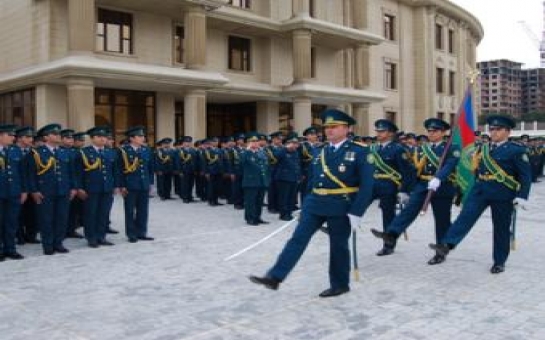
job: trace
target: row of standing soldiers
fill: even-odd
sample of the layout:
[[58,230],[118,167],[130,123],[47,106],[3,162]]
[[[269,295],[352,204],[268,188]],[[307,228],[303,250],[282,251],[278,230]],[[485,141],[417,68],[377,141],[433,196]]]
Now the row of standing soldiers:
[[[45,255],[70,252],[63,243],[67,237],[85,238],[91,248],[114,245],[106,237],[107,233],[119,233],[110,228],[110,216],[114,195],[118,193],[124,197],[125,221],[125,232],[130,243],[134,243],[140,240],[154,240],[147,235],[148,205],[150,188],[153,181],[153,153],[145,144],[145,132],[143,127],[133,127],[127,131],[128,143],[118,148],[114,148],[111,130],[107,127],[94,127],[85,133],[75,134],[73,130],[61,128],[60,124],[49,124],[34,132],[33,128],[5,124],[0,126],[0,219],[0,260],[24,258],[16,249],[16,244],[41,243]],[[84,226],[84,236],[80,235],[75,229]],[[85,134],[90,136],[90,145],[85,145]]]

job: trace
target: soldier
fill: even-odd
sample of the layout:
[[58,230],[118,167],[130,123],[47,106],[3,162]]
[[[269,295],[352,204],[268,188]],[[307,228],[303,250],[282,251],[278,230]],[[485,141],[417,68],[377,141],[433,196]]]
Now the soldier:
[[224,170],[223,167],[223,156],[222,151],[218,148],[219,140],[216,136],[209,140],[209,147],[203,151],[202,164],[203,173],[206,180],[206,187],[208,204],[211,206],[220,206],[224,204],[218,202],[222,176]]
[[531,186],[531,171],[528,155],[523,147],[507,140],[516,123],[510,117],[493,115],[486,118],[490,129],[491,145],[484,143],[475,154],[477,167],[476,169],[477,179],[460,214],[444,236],[435,244],[429,246],[444,257],[460,243],[469,232],[486,208],[490,207],[492,216],[493,232],[493,265],[490,270],[493,275],[504,271],[510,248],[510,227],[514,206],[525,209]]
[[299,186],[300,199],[301,205],[307,193],[308,179],[308,170],[310,167],[312,160],[312,156],[315,149],[321,145],[318,134],[318,128],[311,126],[303,131],[303,135],[307,140],[301,143],[300,142],[301,163],[302,179]]
[[157,193],[161,200],[172,199],[171,195],[174,169],[174,164],[173,153],[170,144],[174,141],[170,138],[165,138],[157,141],[156,145],[154,161],[154,168],[156,176]]
[[41,128],[38,132],[38,136],[43,140],[44,144],[32,150],[29,159],[29,191],[36,204],[36,216],[41,237],[44,255],[52,255],[56,253],[67,253],[70,251],[64,247],[63,242],[66,235],[70,202],[76,195],[76,189],[73,164],[73,157],[69,149],[59,147],[61,142],[60,132],[62,127],[58,124],[50,124]]
[[73,144],[74,148],[79,149],[83,148],[85,145],[86,140],[85,138],[87,134],[86,132],[77,132],[73,134],[73,140],[74,140]]
[[78,196],[81,200],[83,204],[83,221],[85,237],[89,247],[96,248],[100,245],[107,246],[113,245],[113,243],[105,239],[108,228],[110,212],[112,205],[114,190],[118,192],[119,180],[119,172],[116,166],[116,155],[114,150],[106,147],[107,141],[107,137],[110,132],[108,127],[95,127],[87,131],[91,139],[91,145],[80,149],[76,157],[75,165],[76,173],[76,180],[78,191]]
[[202,139],[204,140],[199,140],[195,142],[196,151],[195,170],[196,175],[195,180],[196,194],[198,198],[202,201],[207,201],[207,194],[206,185],[207,187],[206,179],[204,175],[203,162],[204,155],[204,151],[209,147],[207,139]]
[[348,241],[351,234],[351,228],[356,228],[361,221],[361,217],[371,202],[373,182],[373,169],[367,149],[348,140],[347,136],[351,125],[355,124],[354,119],[342,111],[331,109],[322,113],[322,119],[328,144],[315,152],[309,175],[309,188],[310,192],[303,204],[300,221],[291,238],[284,247],[275,264],[264,277],[250,276],[252,282],[263,285],[268,288],[276,290],[291,271],[299,260],[315,232],[326,222],[329,226],[330,252],[329,272],[330,286],[318,296],[326,298],[343,294],[350,290],[349,285],[350,257]]
[[0,230],[0,261],[4,261],[7,258],[17,260],[25,258],[16,251],[16,233],[19,225],[18,220],[21,206],[27,198],[27,182],[24,156],[20,148],[13,144],[16,134],[15,130],[17,126],[8,124],[0,125],[0,188]]
[[[398,129],[394,123],[385,119],[380,119],[374,122],[376,134],[377,143],[371,146],[371,153],[373,157],[375,167],[373,193],[373,199],[379,199],[379,206],[382,211],[383,230],[385,231],[395,217],[396,211],[396,202],[398,201],[403,205],[408,202],[411,189],[415,182],[415,170],[409,152],[400,144],[393,139]],[[394,249],[385,243],[383,247],[377,254],[379,256],[388,255],[392,253]]]
[[[454,178],[454,173],[460,157],[460,147],[453,144],[447,151],[443,138],[451,126],[441,119],[431,118],[424,121],[424,126],[428,133],[429,143],[422,144],[418,149],[416,160],[417,180],[405,207],[392,221],[383,232],[373,229],[371,230],[375,236],[384,240],[385,246],[392,250],[380,255],[388,255],[392,254],[399,236],[407,229],[420,213],[429,190],[435,191],[431,201],[435,224],[436,240],[441,240],[451,223],[451,210],[456,190],[453,182]],[[443,262],[446,258],[439,253],[427,262],[431,265]],[[445,151],[447,153],[443,165],[439,170],[439,161]]]
[[180,196],[184,203],[189,203],[194,202],[193,193],[193,189],[195,181],[196,164],[198,161],[197,151],[193,148],[191,144],[193,140],[191,136],[185,136],[180,139],[182,143],[177,154],[178,169],[180,176]]
[[[38,229],[36,224],[35,213],[35,205],[32,199],[28,198],[22,205],[19,217],[19,227],[17,233],[17,242],[20,246],[26,243],[33,244],[39,244],[40,242],[37,238]],[[21,149],[23,156],[25,176],[27,177],[28,165],[28,157],[30,154],[33,144],[35,133],[34,129],[29,126],[24,126],[16,130],[16,145]]]
[[136,126],[128,129],[125,134],[128,138],[128,144],[124,145],[119,148],[118,161],[118,166],[121,170],[120,181],[120,192],[124,198],[125,226],[126,235],[130,243],[136,243],[138,240],[151,241],[155,239],[148,236],[149,193],[153,182],[153,156],[151,150],[145,144],[145,128],[142,126]]
[[[105,148],[114,151],[114,155],[116,159],[116,168],[118,172],[119,177],[120,175],[120,170],[118,166],[117,166],[119,163],[117,158],[118,156],[117,152],[115,152],[115,141],[113,137],[111,129],[107,129],[108,133],[106,137],[107,138],[107,142],[106,143]],[[120,232],[110,227],[112,226],[111,225],[111,215],[109,215],[108,223],[108,227],[106,233],[109,234],[117,234]],[[111,205],[110,203],[109,211],[111,211],[114,201],[115,200],[111,200]]]
[[255,226],[268,223],[261,218],[264,197],[266,189],[269,185],[270,179],[270,175],[268,163],[268,158],[259,146],[259,135],[256,133],[249,133],[246,140],[247,144],[246,150],[240,154],[240,165],[242,169],[242,186],[244,193],[244,199],[245,219],[248,225]]
[[235,144],[233,137],[223,137],[221,140],[221,149],[223,163],[222,165],[223,171],[223,175],[221,180],[220,193],[220,197],[227,200],[227,204],[233,204],[232,189],[232,183],[234,179],[234,172],[233,164],[234,160],[233,155],[233,148]]
[[278,191],[278,204],[280,215],[280,220],[289,221],[293,219],[292,213],[295,209],[295,204],[297,197],[297,193],[298,185],[302,178],[301,165],[301,155],[299,151],[299,143],[297,133],[292,132],[284,140],[285,147],[277,150],[274,155],[278,161],[275,174],[274,175]]
[[245,138],[245,134],[238,134],[235,138],[236,145],[232,148],[232,198],[235,210],[240,210],[244,208],[243,192],[242,187],[242,168],[240,162],[241,155],[245,148],[244,142]]
[[278,198],[278,186],[276,182],[275,177],[278,160],[275,155],[276,152],[283,148],[282,141],[283,136],[281,131],[277,131],[269,135],[271,143],[263,149],[268,157],[271,179],[267,192],[267,208],[270,214],[275,214],[279,213]]
[[[67,231],[66,238],[73,238],[80,239],[84,236],[80,234],[76,231],[82,224],[82,203],[80,199],[76,196],[71,200],[70,204]],[[75,131],[71,129],[62,129],[61,132],[61,143],[60,148],[66,149],[70,155],[73,163],[78,151],[75,146],[75,141],[74,137]]]

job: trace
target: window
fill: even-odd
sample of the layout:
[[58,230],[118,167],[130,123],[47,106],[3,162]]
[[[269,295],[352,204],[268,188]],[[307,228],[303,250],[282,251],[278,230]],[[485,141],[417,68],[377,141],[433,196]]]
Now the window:
[[233,70],[250,72],[251,68],[251,61],[250,57],[251,47],[251,41],[248,39],[239,37],[229,36],[228,45],[228,61],[229,69]]
[[97,88],[95,91],[95,125],[99,126],[106,125],[112,126],[114,134],[114,138],[119,141],[125,138],[124,132],[131,126],[142,125],[146,127],[147,139],[152,146],[155,140],[155,125],[156,115],[155,94],[151,92],[132,91],[109,89],[101,89]]
[[311,78],[316,78],[316,48],[312,47],[311,50]]
[[0,124],[15,124],[19,126],[34,126],[36,113],[35,94],[35,89],[30,89],[13,92],[2,94],[0,94]]
[[436,49],[438,49],[442,50],[443,48],[443,26],[439,24],[436,24],[435,27],[435,45]]
[[178,139],[183,137],[185,133],[185,123],[184,106],[184,102],[175,101],[175,138]]
[[132,38],[133,33],[132,24],[132,14],[98,8],[98,17],[96,37],[96,50],[101,51],[112,52],[124,54],[133,54]]
[[394,63],[390,62],[386,62],[385,65],[385,78],[384,80],[386,89],[394,90],[397,89],[397,65]]
[[174,55],[175,61],[175,63],[183,63],[184,61],[184,38],[185,34],[184,27],[182,26],[177,25],[176,27],[175,25],[174,45],[175,57]]
[[251,0],[229,0],[229,5],[236,7],[244,8],[246,9],[250,9],[251,5]]
[[455,95],[456,77],[455,72],[451,71],[449,71],[449,95]]
[[385,14],[383,19],[384,21],[384,35],[385,39],[392,41],[396,40],[395,33],[395,16],[387,14]]
[[439,93],[444,93],[444,85],[443,87],[444,79],[444,69],[442,68],[437,68],[436,71],[436,92]]
[[390,120],[390,121],[395,123],[396,121],[397,113],[394,111],[386,111],[385,114],[385,119]]
[[455,51],[454,47],[455,41],[455,34],[454,30],[450,29],[449,28],[448,35],[448,52],[450,53],[454,53]]

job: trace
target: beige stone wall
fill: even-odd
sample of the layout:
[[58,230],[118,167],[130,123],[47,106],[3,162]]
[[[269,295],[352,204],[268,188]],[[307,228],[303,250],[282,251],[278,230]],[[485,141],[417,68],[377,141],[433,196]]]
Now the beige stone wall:
[[42,63],[48,61],[49,55],[49,33],[50,29],[49,20],[49,1],[21,0],[1,0],[0,6],[0,72],[4,72],[23,68],[38,63]]
[[67,94],[66,86],[60,85],[40,85],[36,86],[36,127],[39,128],[49,123],[58,123],[64,126],[68,123]]

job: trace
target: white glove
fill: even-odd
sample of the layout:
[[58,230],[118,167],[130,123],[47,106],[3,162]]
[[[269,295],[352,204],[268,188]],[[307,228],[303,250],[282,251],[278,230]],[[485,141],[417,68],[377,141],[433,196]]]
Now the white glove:
[[437,190],[441,184],[441,180],[435,177],[431,179],[428,184],[428,190],[430,190],[437,191]]
[[519,207],[524,210],[527,210],[528,202],[528,200],[521,198],[517,197],[513,202],[513,204],[515,207]]
[[404,205],[408,203],[409,199],[409,195],[407,193],[403,192],[399,192],[397,195],[398,200],[400,204]]
[[358,216],[350,214],[348,214],[348,216],[351,228],[352,228],[352,231],[356,231],[358,227],[360,230],[361,228],[361,222],[362,218]]

